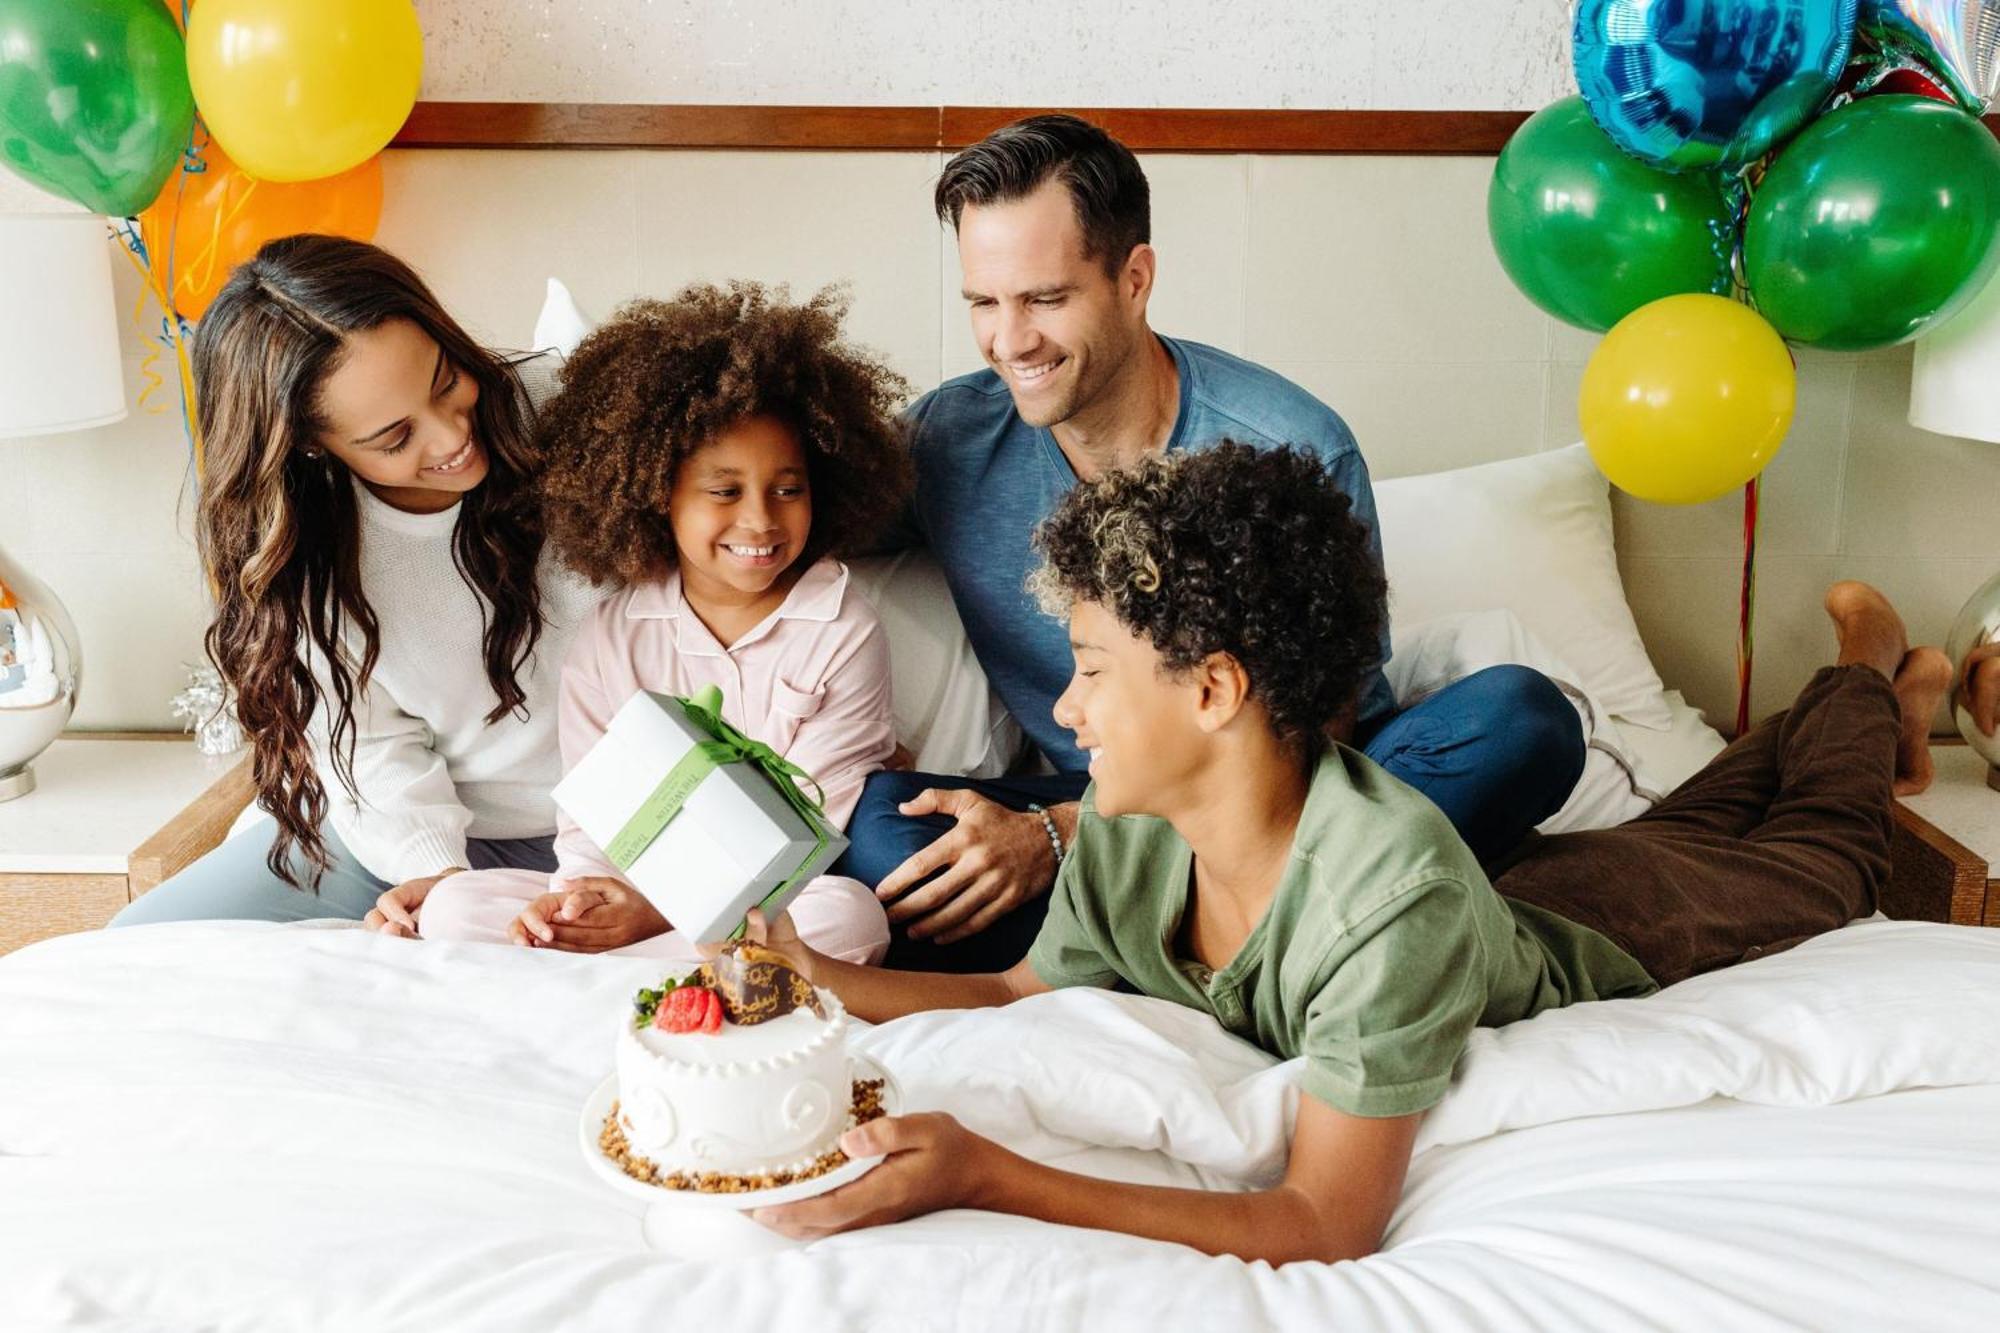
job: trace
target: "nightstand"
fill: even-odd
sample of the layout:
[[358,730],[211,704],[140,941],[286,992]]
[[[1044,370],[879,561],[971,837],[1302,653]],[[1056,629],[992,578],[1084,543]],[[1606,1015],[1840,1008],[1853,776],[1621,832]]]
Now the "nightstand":
[[252,796],[247,753],[217,758],[202,755],[189,737],[168,733],[68,734],[35,760],[37,790],[0,805],[0,954],[50,936],[101,927],[135,895],[156,886],[217,845]]
[[2000,926],[2000,880],[1991,878],[1993,865],[2000,864],[2000,792],[1986,786],[1986,762],[1963,743],[1937,743],[1930,749],[1937,776],[1927,792],[1897,801],[1894,867],[1890,888],[1884,895],[1883,910],[1892,917],[1949,921],[1957,924]]

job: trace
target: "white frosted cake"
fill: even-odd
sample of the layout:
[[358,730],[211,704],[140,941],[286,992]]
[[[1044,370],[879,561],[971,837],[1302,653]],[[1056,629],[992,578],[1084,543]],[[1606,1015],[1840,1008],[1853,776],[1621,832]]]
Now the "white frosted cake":
[[624,1144],[627,1171],[684,1188],[740,1189],[816,1175],[841,1163],[836,1140],[856,1120],[857,1094],[847,1047],[848,1019],[836,995],[811,986],[779,956],[755,945],[739,944],[688,976],[639,993],[616,1039],[618,1108],[613,1118]]

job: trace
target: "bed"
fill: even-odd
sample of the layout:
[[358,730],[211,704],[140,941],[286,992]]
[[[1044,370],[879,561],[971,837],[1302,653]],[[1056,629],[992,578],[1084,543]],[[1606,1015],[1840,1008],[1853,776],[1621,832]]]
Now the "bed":
[[[961,1211],[779,1252],[679,1261],[651,1247],[641,1231],[646,1207],[589,1169],[579,1142],[582,1105],[609,1070],[615,1016],[656,964],[385,938],[345,926],[196,923],[56,938],[0,959],[0,1329],[1250,1329],[1990,1328],[2000,1326],[2000,932],[1879,918],[1642,1001],[1614,1001],[1476,1034],[1446,1100],[1427,1120],[1382,1254],[1344,1265],[1246,1265],[1186,1248]],[[1253,1189],[1276,1178],[1297,1101],[1291,1071],[1198,1015],[1141,997],[1067,992],[998,1010],[917,1016],[864,1031],[859,1048],[894,1073],[909,1107],[952,1111],[974,1129],[1039,1159],[1098,1176],[1213,1188]],[[1445,529],[1543,563],[1477,605],[1428,606],[1408,518],[1465,499],[1390,482],[1381,489],[1392,578],[1408,608],[1392,674],[1405,696],[1495,658],[1532,660],[1561,675],[1592,744],[1587,783],[1560,818],[1571,826],[1616,819],[1696,766],[1721,743],[1625,643],[1612,593],[1545,588],[1552,571],[1599,578],[1610,559],[1607,510],[1595,574],[1575,551],[1528,549],[1560,524],[1482,538],[1457,514]],[[929,763],[1000,763],[1011,741],[935,606],[936,580],[919,566],[870,571],[905,672],[898,724],[927,734]],[[1489,475],[1466,492],[1506,508],[1544,502]]]
[[[481,1328],[1255,1329],[1993,1328],[2000,1307],[2000,932],[1875,920],[1647,1000],[1581,1006],[1476,1037],[1448,1100],[1428,1121],[1384,1253],[1357,1263],[1267,1268],[1160,1244],[961,1211],[776,1255],[680,1263],[646,1247],[638,1204],[587,1170],[578,1143],[579,1109],[610,1061],[609,1018],[650,974],[648,963],[395,941],[358,930],[200,923],[54,940],[9,957],[0,969],[0,1327],[11,1329]],[[894,1071],[911,1106],[946,1110],[1036,1158],[1119,1178],[1246,1189],[1279,1172],[1293,1099],[1289,1070],[1190,1012],[1138,997],[1072,991],[981,1014],[920,1016],[866,1031],[859,1047]]]

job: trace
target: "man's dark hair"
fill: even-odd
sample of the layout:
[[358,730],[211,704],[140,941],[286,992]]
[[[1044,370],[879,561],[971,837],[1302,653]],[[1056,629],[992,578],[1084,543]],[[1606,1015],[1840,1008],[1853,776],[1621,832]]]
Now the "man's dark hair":
[[1187,671],[1215,652],[1227,653],[1241,664],[1277,735],[1313,757],[1323,749],[1327,730],[1355,701],[1366,673],[1377,665],[1387,588],[1366,526],[1352,515],[1352,502],[1317,455],[1294,447],[1261,449],[1226,441],[1207,449],[1156,456],[1073,489],[1035,534],[1044,563],[1030,584],[1045,610],[1061,616],[1077,600],[1096,602],[1159,651],[1167,671]]
[[1097,260],[1115,277],[1134,247],[1150,241],[1150,203],[1148,182],[1133,152],[1102,129],[1072,115],[1033,116],[1007,125],[958,153],[946,164],[935,190],[935,207],[940,220],[957,229],[964,208],[1013,201],[1026,197],[1052,178],[1060,180],[1070,196],[1084,237],[1085,257]]

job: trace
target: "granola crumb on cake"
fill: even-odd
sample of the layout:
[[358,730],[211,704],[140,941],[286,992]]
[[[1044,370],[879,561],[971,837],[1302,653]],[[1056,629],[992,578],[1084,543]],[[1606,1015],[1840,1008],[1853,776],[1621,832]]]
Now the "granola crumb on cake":
[[[709,1173],[662,1172],[656,1163],[631,1151],[619,1116],[620,1106],[614,1101],[605,1119],[598,1142],[601,1151],[632,1179],[666,1189],[712,1194],[744,1194],[775,1188],[826,1175],[848,1162],[848,1157],[837,1146],[801,1168],[749,1175]],[[857,1079],[853,1081],[850,1127],[881,1117],[884,1079]]]

